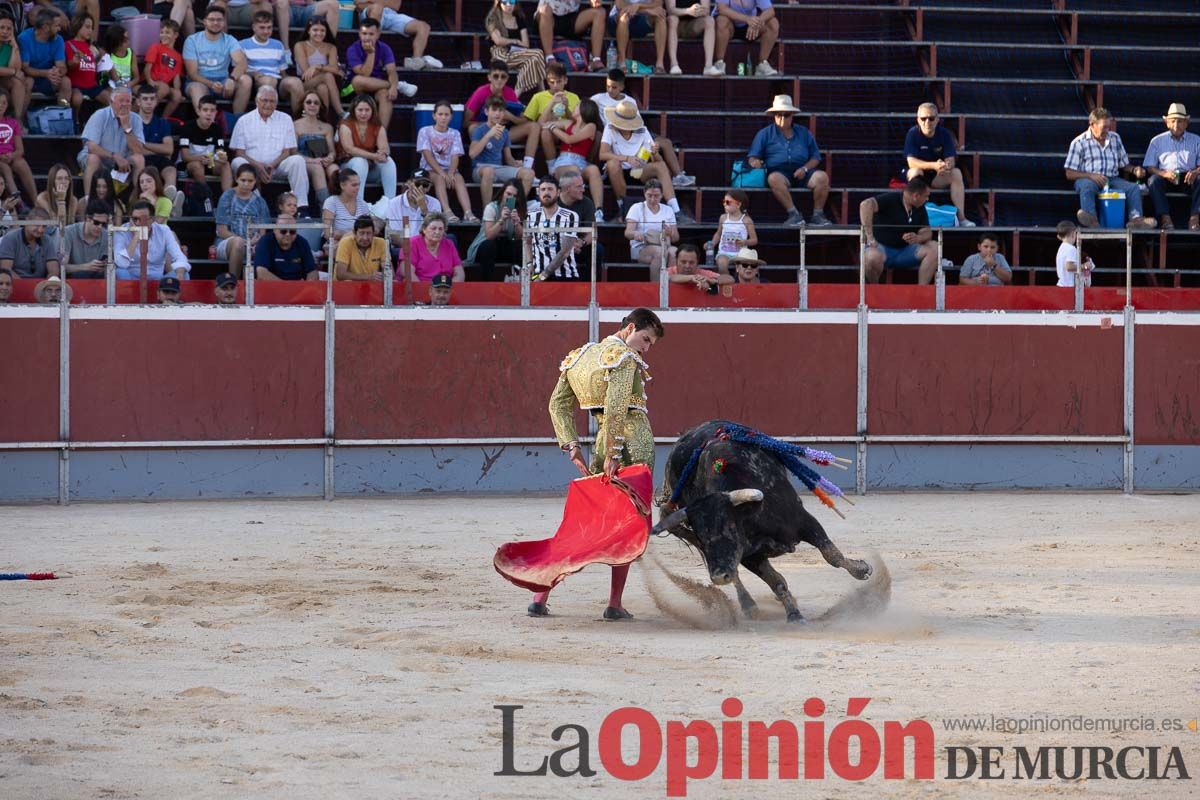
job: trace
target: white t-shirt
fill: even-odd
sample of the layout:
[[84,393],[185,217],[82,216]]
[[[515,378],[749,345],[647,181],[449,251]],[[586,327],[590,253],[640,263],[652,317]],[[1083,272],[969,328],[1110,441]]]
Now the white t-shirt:
[[612,99],[607,92],[600,92],[589,98],[599,106],[601,124],[604,129],[607,125],[607,119],[604,114],[605,109],[616,105],[622,100],[628,100],[632,102],[637,109],[638,105],[636,99],[626,94],[616,100]]
[[[637,221],[636,232],[640,234],[650,232],[656,232],[661,233],[665,224],[676,224],[676,216],[674,210],[664,203],[660,203],[657,213],[651,212],[645,202],[638,202],[632,206],[626,216],[626,221]],[[647,244],[633,239],[630,244],[632,258],[636,260],[642,247]]]
[[[1077,246],[1062,241],[1057,252],[1056,259],[1056,266],[1058,278],[1057,287],[1075,287],[1076,272],[1067,272],[1067,262],[1075,263],[1078,269],[1081,265],[1079,252]],[[1085,279],[1084,286],[1090,286],[1091,278],[1089,274]]]
[[[424,218],[419,208],[408,201],[407,192],[403,192],[386,203],[386,215],[389,231],[397,233],[403,230],[406,223],[408,227],[408,237],[412,238],[420,235],[420,228]],[[442,208],[438,199],[431,194],[427,194],[425,200],[429,213],[440,213]],[[379,208],[377,203],[373,213]],[[385,216],[376,213],[375,216]]]
[[633,165],[626,158],[635,158],[640,150],[652,151],[654,139],[647,129],[643,127],[633,132],[629,139],[625,139],[616,128],[610,128],[606,127],[602,135],[601,144],[608,143],[611,148],[612,152],[623,157],[622,168],[629,168]]

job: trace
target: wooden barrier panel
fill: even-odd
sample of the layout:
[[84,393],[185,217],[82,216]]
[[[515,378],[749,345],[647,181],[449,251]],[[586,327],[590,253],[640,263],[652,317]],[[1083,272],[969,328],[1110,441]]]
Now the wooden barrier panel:
[[0,342],[4,343],[4,364],[0,372],[0,396],[4,401],[4,411],[0,415],[0,442],[59,441],[59,407],[60,403],[59,360],[59,320],[57,313],[51,318],[6,317],[0,320]]
[[1200,444],[1200,326],[1144,324],[1139,318],[1135,339],[1134,439],[1137,444]]

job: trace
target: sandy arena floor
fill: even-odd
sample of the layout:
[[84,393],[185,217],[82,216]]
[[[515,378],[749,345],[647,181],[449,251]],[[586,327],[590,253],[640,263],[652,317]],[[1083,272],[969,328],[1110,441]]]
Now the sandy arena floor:
[[[658,798],[666,795],[664,766],[643,782],[626,783],[604,772],[597,755],[597,735],[605,715],[624,705],[642,706],[662,721],[695,718],[721,722],[721,700],[734,695],[746,704],[742,719],[805,721],[801,705],[810,695],[825,699],[827,731],[844,719],[847,697],[873,698],[863,717],[881,729],[884,720],[926,719],[934,726],[938,756],[935,782],[882,781],[882,768],[863,786],[829,776],[823,781],[692,781],[687,797],[1071,797],[1198,796],[1200,788],[1200,732],[1011,733],[946,731],[945,720],[965,716],[1076,716],[1196,719],[1200,684],[1200,498],[1194,496],[1026,495],[874,495],[861,499],[846,522],[818,511],[832,538],[849,556],[878,551],[893,576],[891,606],[880,616],[804,628],[789,626],[766,587],[750,575],[745,583],[761,604],[763,618],[723,631],[696,630],[683,620],[699,606],[652,574],[664,600],[684,617],[664,615],[647,592],[647,573],[635,568],[625,597],[635,622],[600,622],[609,570],[593,566],[554,591],[548,620],[524,617],[527,595],[499,578],[489,563],[495,547],[506,540],[549,536],[560,516],[561,500],[523,497],[95,505],[3,508],[1,571],[51,569],[75,573],[69,581],[0,583],[0,798],[92,798]],[[945,746],[1063,745],[1179,745],[1192,781],[946,781]],[[594,778],[494,777],[502,758],[499,703],[524,705],[516,719],[516,764],[527,769],[557,748],[549,731],[568,722],[588,729]],[[807,615],[814,616],[860,585],[809,550],[776,561]],[[679,542],[655,540],[650,545],[674,569],[699,579],[706,574]]]

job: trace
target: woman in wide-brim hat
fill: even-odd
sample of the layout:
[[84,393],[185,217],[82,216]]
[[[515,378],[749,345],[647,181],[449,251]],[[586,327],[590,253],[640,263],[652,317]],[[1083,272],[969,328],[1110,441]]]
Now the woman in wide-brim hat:
[[598,158],[609,179],[620,208],[621,216],[624,217],[624,200],[627,188],[627,175],[635,181],[646,181],[656,178],[662,185],[663,199],[675,212],[679,212],[669,169],[658,153],[653,135],[646,129],[636,103],[627,98],[603,110],[607,124],[603,134]]

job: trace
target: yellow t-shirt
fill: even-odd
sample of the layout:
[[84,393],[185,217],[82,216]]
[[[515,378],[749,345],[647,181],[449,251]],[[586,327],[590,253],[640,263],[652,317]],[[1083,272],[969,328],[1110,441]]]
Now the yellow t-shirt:
[[347,264],[348,271],[353,274],[373,274],[382,271],[382,267],[388,256],[388,249],[385,240],[377,237],[372,239],[372,244],[365,257],[357,245],[352,233],[347,233],[339,242],[335,256],[335,262]]
[[[530,120],[537,121],[547,106],[553,102],[553,94],[546,89],[535,94],[531,99],[525,110],[524,115]],[[567,100],[567,113],[563,118],[569,117],[581,100],[579,96],[566,90],[564,94]]]

